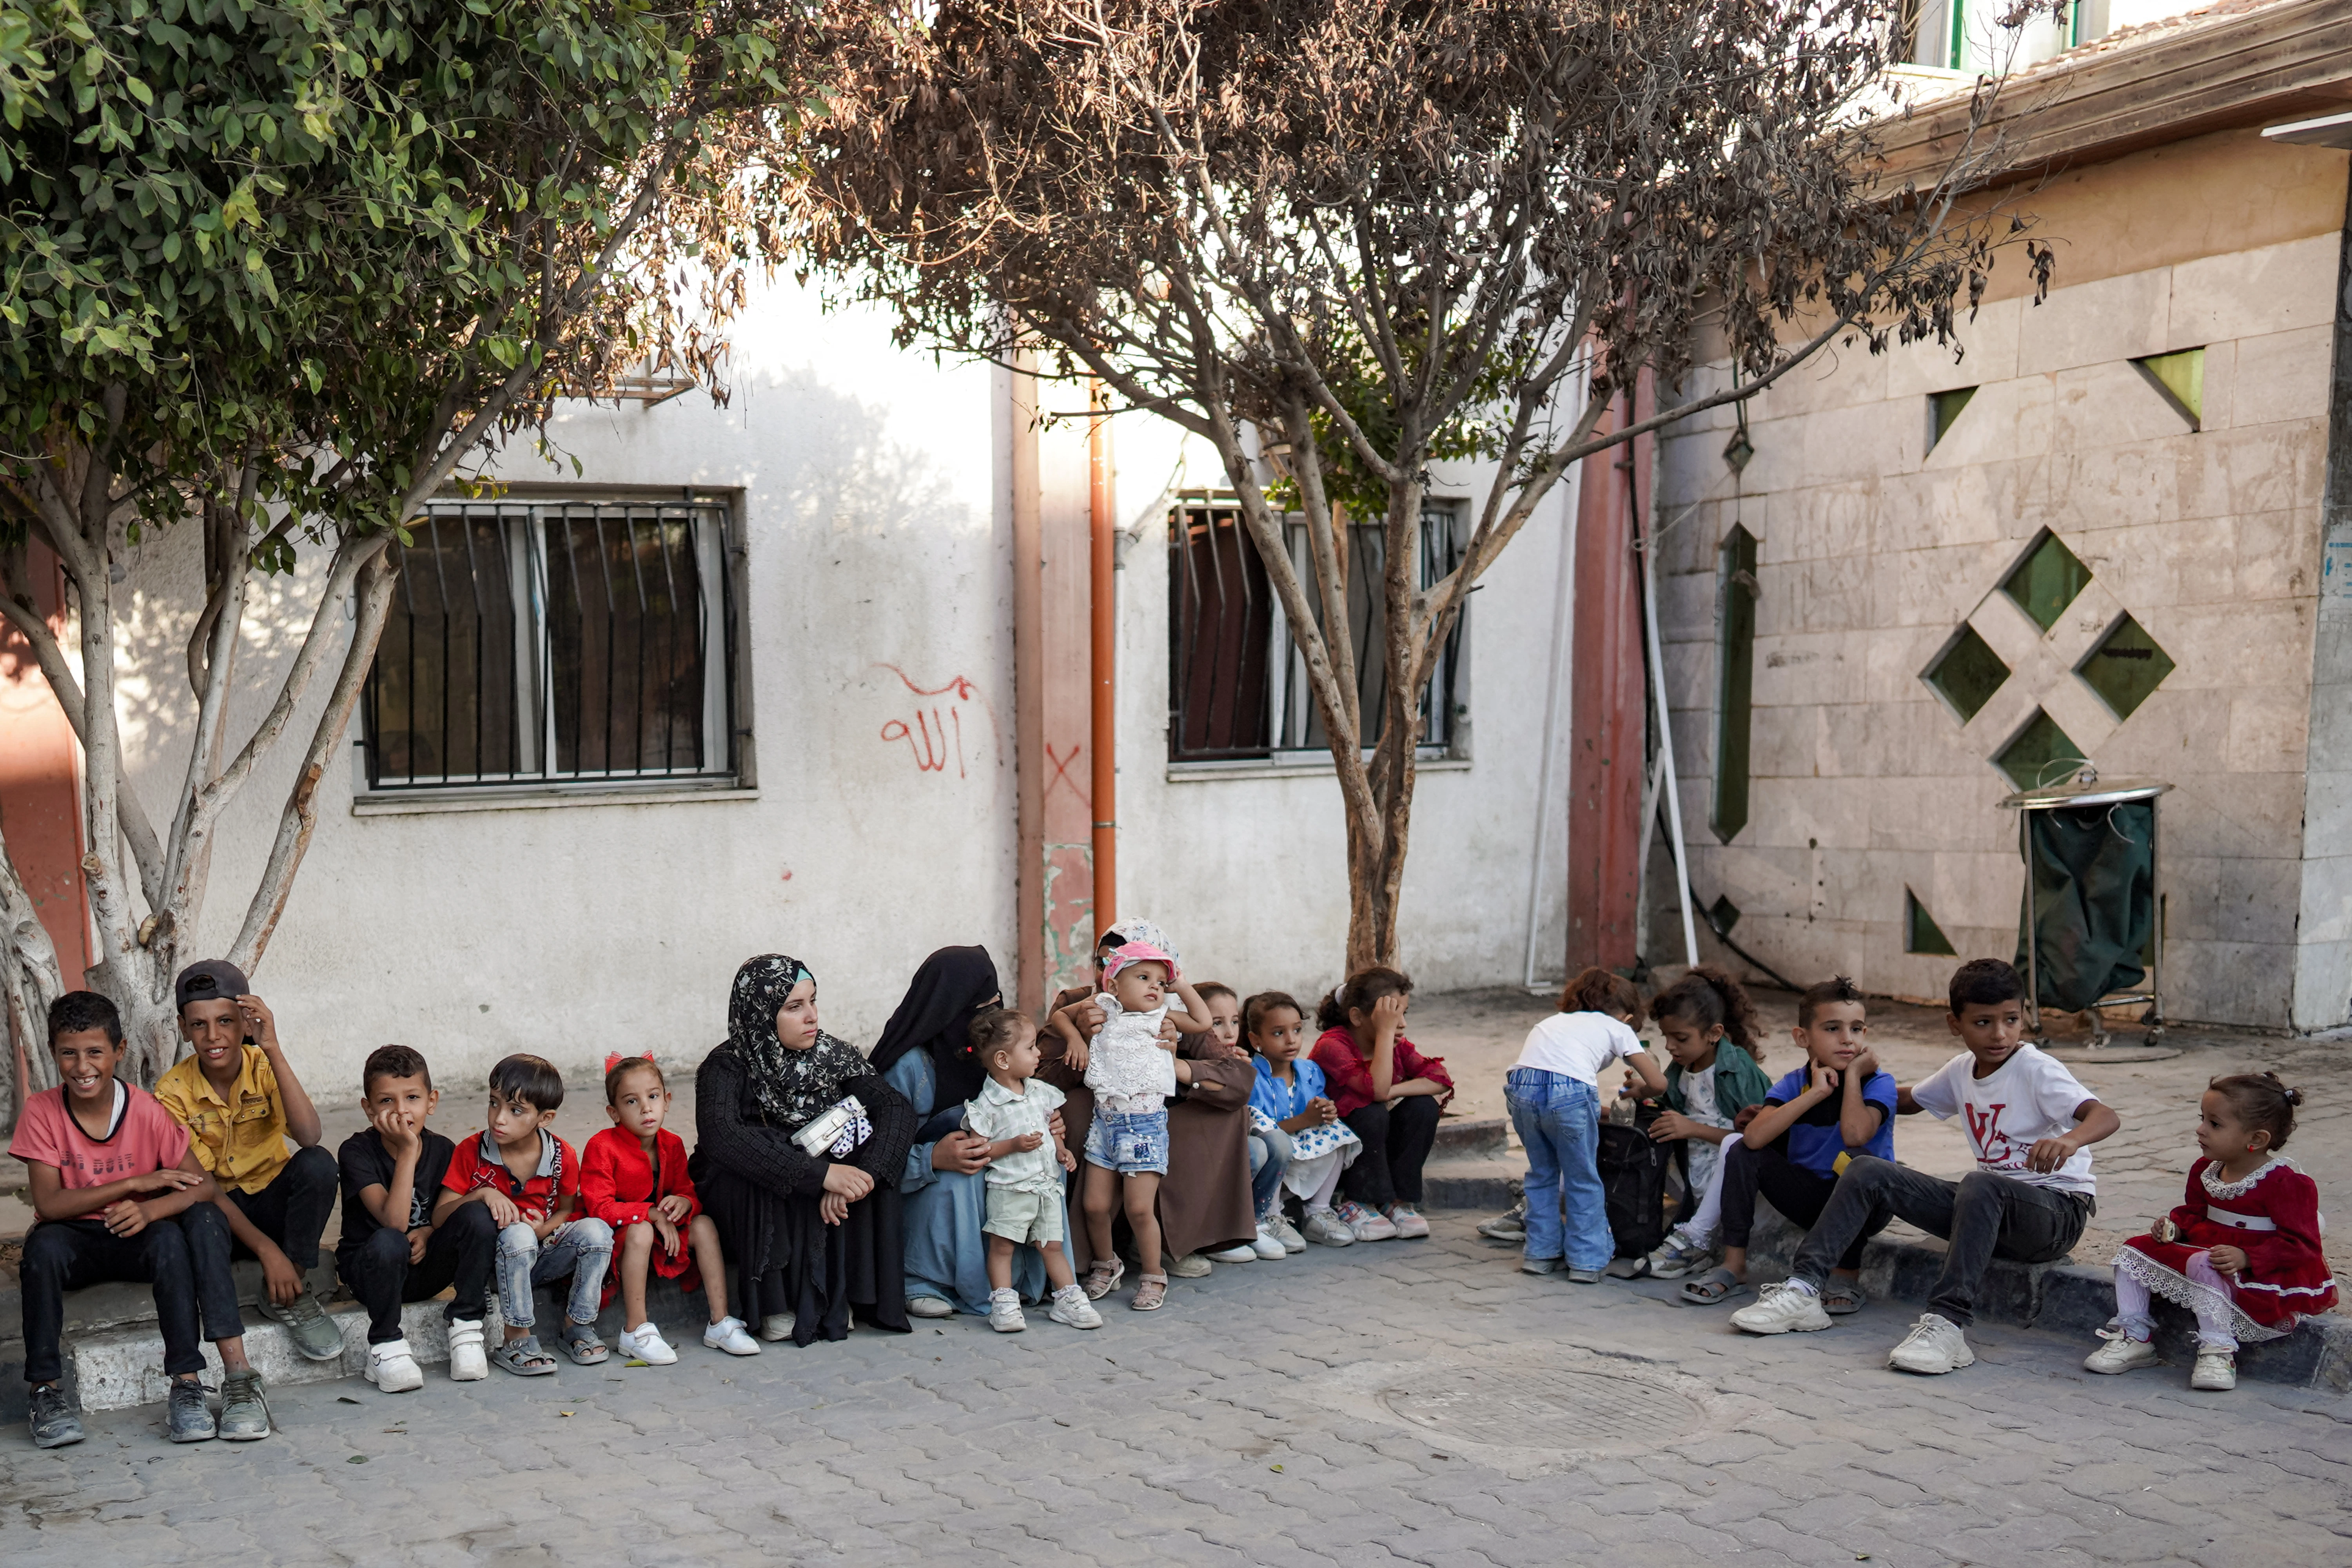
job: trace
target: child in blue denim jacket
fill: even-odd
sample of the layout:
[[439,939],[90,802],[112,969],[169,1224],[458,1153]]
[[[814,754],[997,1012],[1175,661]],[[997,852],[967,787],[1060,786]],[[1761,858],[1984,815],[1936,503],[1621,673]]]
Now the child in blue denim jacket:
[[1630,1024],[1640,1009],[1640,995],[1626,979],[1598,967],[1584,970],[1562,989],[1558,1014],[1533,1027],[1506,1081],[1506,1105],[1528,1155],[1526,1235],[1521,1268],[1530,1274],[1549,1274],[1566,1267],[1571,1283],[1598,1283],[1614,1251],[1597,1163],[1600,1121],[1599,1073],[1622,1058],[1652,1094],[1664,1093],[1668,1084]]

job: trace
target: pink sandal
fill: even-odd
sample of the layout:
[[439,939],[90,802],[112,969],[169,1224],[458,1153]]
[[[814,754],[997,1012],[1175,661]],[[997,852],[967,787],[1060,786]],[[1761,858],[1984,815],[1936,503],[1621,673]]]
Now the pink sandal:
[[1167,1290],[1167,1275],[1145,1273],[1139,1276],[1139,1287],[1130,1303],[1131,1310],[1141,1311],[1158,1310],[1163,1305]]
[[1088,1300],[1098,1300],[1109,1294],[1124,1279],[1124,1263],[1115,1258],[1095,1260],[1081,1283]]

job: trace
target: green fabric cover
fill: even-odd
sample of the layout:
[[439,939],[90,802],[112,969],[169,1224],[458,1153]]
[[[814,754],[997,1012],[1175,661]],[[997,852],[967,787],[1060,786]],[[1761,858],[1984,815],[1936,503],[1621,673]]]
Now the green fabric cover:
[[[2155,802],[2147,799],[2116,805],[2025,811],[2036,929],[2032,934],[2040,1006],[2074,1012],[2091,1007],[2104,995],[2141,986],[2146,977],[2141,958],[2148,944],[2154,916],[2153,857]],[[2022,974],[2027,963],[2023,906],[2015,963]]]

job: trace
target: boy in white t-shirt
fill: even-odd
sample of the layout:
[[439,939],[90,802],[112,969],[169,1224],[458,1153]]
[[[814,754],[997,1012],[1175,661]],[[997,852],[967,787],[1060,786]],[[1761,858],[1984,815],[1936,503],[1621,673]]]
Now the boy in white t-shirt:
[[1856,1237],[1892,1215],[1948,1240],[1948,1255],[1925,1311],[1889,1358],[1890,1367],[1920,1373],[1943,1373],[1971,1364],[1975,1358],[1964,1337],[1983,1274],[1994,1256],[2031,1264],[2051,1261],[2067,1254],[2096,1209],[2089,1145],[2111,1136],[2121,1125],[2116,1112],[2092,1096],[2062,1064],[2022,1040],[2022,980],[2009,963],[1981,958],[1961,965],[1949,982],[1948,1027],[1968,1048],[1930,1077],[1898,1092],[1897,1113],[1962,1117],[1979,1169],[1956,1184],[1877,1158],[1854,1158],[1797,1256],[1790,1285],[1816,1294],[1841,1251]]

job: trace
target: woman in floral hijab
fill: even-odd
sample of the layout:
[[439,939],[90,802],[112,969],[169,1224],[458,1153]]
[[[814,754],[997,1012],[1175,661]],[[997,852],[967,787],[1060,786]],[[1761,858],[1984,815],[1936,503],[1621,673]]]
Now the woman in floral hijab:
[[[797,959],[768,953],[743,963],[730,992],[730,1037],[704,1060],[696,1083],[698,1143],[691,1173],[735,1273],[736,1310],[768,1341],[842,1340],[855,1318],[878,1329],[906,1332],[898,1178],[916,1126],[913,1107],[878,1078],[857,1050],[818,1027],[814,977]],[[817,1155],[806,1152],[792,1136],[833,1107],[856,1102],[835,1141]]]

